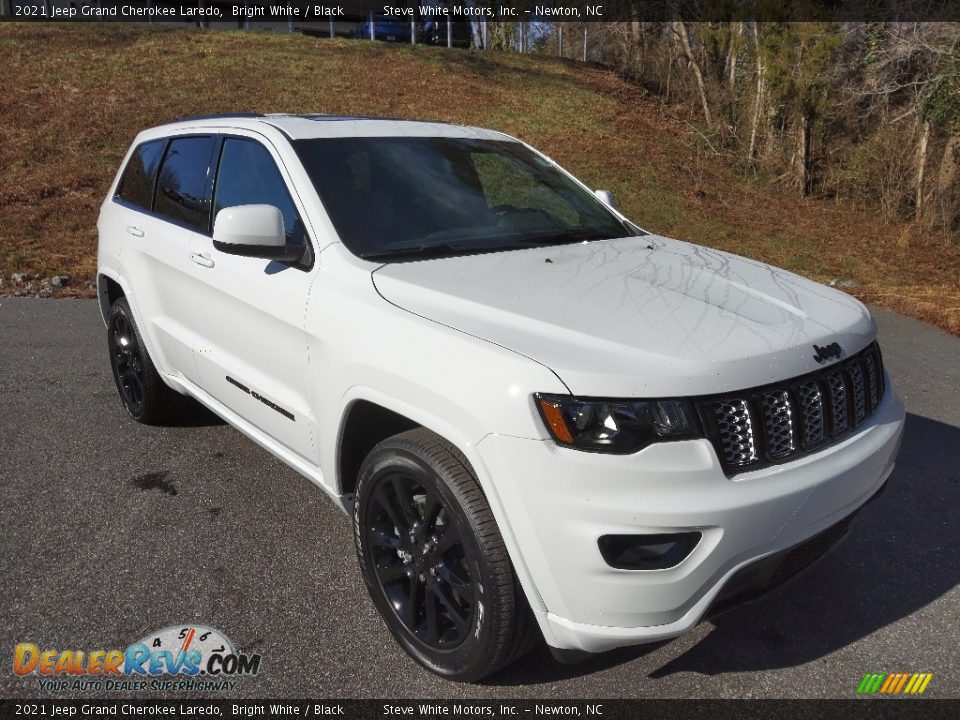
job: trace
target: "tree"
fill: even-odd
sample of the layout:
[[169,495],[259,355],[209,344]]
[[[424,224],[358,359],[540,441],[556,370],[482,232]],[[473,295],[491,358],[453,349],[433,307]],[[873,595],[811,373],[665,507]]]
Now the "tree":
[[708,127],[713,125],[713,121],[705,86],[703,71],[699,62],[691,47],[688,33],[684,22],[680,21],[676,21],[672,24],[673,30],[680,42],[684,57],[694,75],[697,85],[704,117]]
[[813,188],[813,139],[817,121],[825,117],[838,98],[837,59],[842,37],[838,27],[831,23],[771,23],[762,34],[757,49],[764,71],[764,86],[769,92],[769,101],[780,114],[783,127],[796,133],[796,142],[792,165],[795,170],[795,183],[804,196],[809,195]]
[[949,188],[943,188],[944,177],[952,177],[950,169],[954,162],[955,138],[960,131],[960,26],[953,23],[914,23],[865,24],[858,28],[858,39],[863,49],[864,67],[863,77],[851,90],[853,96],[867,107],[867,112],[897,108],[896,122],[912,116],[915,121],[916,160],[913,198],[914,218],[923,221],[928,204],[927,169],[932,134],[944,135],[943,154],[936,192],[949,192]]

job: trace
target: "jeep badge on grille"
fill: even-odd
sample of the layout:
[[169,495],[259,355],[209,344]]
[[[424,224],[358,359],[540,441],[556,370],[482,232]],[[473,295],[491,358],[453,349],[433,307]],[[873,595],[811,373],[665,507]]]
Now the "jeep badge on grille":
[[814,358],[817,362],[822,364],[825,361],[832,358],[838,358],[842,355],[842,350],[838,342],[834,342],[825,346],[819,346],[815,344],[813,345],[815,351]]

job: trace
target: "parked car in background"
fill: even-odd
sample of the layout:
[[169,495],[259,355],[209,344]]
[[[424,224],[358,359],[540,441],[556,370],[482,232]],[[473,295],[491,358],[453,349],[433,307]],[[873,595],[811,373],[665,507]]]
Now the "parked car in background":
[[353,32],[353,37],[357,39],[371,39],[389,42],[411,42],[411,20],[401,20],[380,14],[375,14],[372,19],[368,19],[360,23]]

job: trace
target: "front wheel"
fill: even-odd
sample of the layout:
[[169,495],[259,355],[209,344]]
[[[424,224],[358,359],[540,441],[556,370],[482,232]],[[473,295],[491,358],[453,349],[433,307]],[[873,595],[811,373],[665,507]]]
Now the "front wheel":
[[454,446],[433,433],[421,428],[402,433],[380,443],[370,452],[360,471],[354,510],[354,535],[361,571],[374,603],[393,635],[408,654],[431,671],[452,680],[471,681],[480,679],[512,661],[533,645],[536,625],[517,581],[496,522],[468,463]]

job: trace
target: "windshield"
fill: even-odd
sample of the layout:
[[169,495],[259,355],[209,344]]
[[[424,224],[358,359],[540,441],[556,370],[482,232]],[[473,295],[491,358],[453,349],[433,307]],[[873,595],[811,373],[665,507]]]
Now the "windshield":
[[436,257],[614,238],[640,234],[638,229],[618,219],[605,205],[546,160],[517,142],[438,137],[372,137],[299,140],[293,143],[342,241],[353,253],[367,259],[396,260]]

